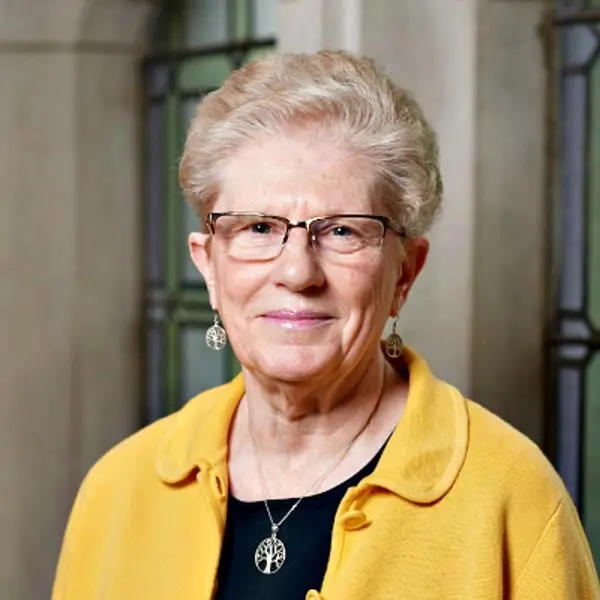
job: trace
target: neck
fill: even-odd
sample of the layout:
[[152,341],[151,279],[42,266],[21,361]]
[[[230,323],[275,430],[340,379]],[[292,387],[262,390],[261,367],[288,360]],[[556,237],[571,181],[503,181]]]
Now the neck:
[[[326,386],[262,385],[259,379],[246,375],[246,394],[240,405],[232,426],[229,463],[233,494],[242,499],[262,499],[263,494],[256,484],[256,459],[262,464],[270,498],[300,495],[309,480],[330,465],[351,445],[340,464],[323,483],[323,489],[336,485],[361,468],[375,454],[391,433],[402,412],[406,395],[405,383],[387,364],[378,352],[373,360],[357,373],[344,377],[339,377]],[[384,369],[387,369],[387,382],[384,390]]]
[[253,428],[259,449],[266,453],[274,452],[296,454],[308,448],[335,449],[349,441],[366,422],[382,391],[385,362],[378,352],[373,360],[344,377],[341,373],[327,382],[313,381],[296,383],[265,381],[249,373],[245,373],[246,393],[242,405]]

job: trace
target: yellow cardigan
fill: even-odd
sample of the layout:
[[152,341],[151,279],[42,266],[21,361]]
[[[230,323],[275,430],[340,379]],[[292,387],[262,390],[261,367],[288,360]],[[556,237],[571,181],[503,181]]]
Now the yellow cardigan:
[[[513,428],[432,375],[424,361],[407,350],[410,384],[407,408],[374,473],[346,493],[334,520],[330,558],[321,590],[306,590],[306,600],[600,600],[600,589],[591,554],[575,510],[560,479],[536,446]],[[93,467],[81,487],[67,529],[52,596],[53,600],[209,600],[213,595],[226,514],[228,477],[226,458],[228,426],[245,387],[241,375],[226,385],[201,394],[177,413],[149,426],[118,445]]]

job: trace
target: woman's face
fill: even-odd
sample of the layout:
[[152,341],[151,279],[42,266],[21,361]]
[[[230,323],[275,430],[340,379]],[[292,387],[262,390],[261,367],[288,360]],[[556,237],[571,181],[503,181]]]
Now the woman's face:
[[[379,338],[387,317],[396,314],[424,262],[427,252],[427,241],[410,242],[405,253],[398,235],[388,229],[381,247],[370,247],[353,254],[333,257],[312,247],[305,229],[291,229],[286,245],[277,258],[261,262],[240,260],[226,253],[227,241],[219,237],[219,228],[208,246],[206,234],[191,234],[190,239],[191,256],[205,278],[213,307],[220,315],[235,353],[245,368],[272,379],[291,382],[330,376],[338,377],[379,350]],[[285,217],[294,221],[343,213],[385,215],[384,209],[371,194],[374,173],[361,161],[330,141],[315,137],[306,131],[290,135],[269,135],[241,149],[228,161],[223,173],[221,192],[213,208],[214,212],[256,212]]]

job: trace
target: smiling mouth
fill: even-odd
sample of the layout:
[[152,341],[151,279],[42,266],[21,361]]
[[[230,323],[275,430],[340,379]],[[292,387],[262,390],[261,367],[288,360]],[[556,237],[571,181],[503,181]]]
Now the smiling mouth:
[[332,316],[322,312],[304,311],[297,311],[282,310],[265,313],[262,318],[270,323],[284,328],[293,330],[300,329],[306,329],[321,326],[328,323],[332,320]]

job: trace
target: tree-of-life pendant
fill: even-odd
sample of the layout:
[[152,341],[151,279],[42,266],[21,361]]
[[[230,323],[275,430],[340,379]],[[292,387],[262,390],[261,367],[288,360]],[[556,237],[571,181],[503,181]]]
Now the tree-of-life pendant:
[[387,338],[385,344],[385,350],[387,355],[391,358],[397,358],[401,356],[403,351],[403,341],[400,335],[396,333],[391,333]]
[[258,546],[255,553],[255,565],[260,572],[266,575],[270,575],[275,573],[281,569],[286,559],[286,548],[282,541],[277,536],[275,532],[271,536],[263,540]]
[[217,351],[221,350],[225,347],[227,340],[226,333],[224,329],[219,323],[217,319],[215,319],[215,324],[208,328],[205,337],[206,343],[208,347],[212,349]]

